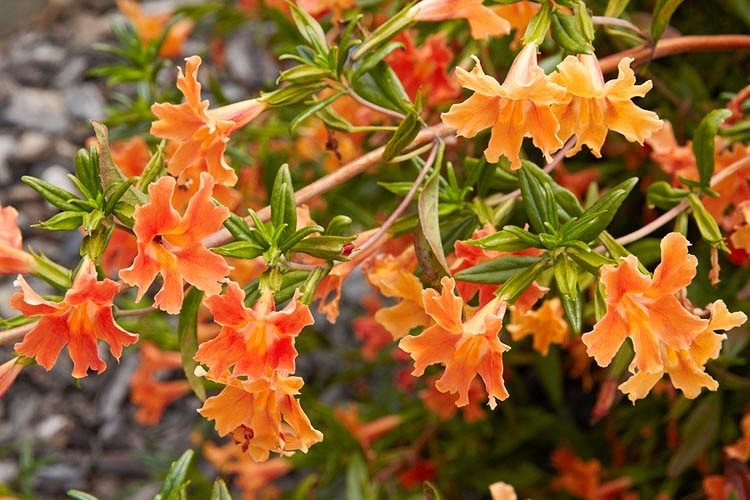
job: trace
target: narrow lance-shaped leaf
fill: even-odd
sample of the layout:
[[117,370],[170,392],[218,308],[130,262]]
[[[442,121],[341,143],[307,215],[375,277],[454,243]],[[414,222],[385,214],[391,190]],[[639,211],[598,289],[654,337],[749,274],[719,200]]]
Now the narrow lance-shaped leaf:
[[532,18],[529,23],[523,36],[523,44],[535,43],[537,45],[541,45],[545,38],[550,26],[552,18],[552,2],[548,1],[542,3],[542,7]]
[[653,43],[657,42],[661,37],[669,23],[670,20],[674,12],[683,0],[657,0],[653,13],[652,21],[650,30],[653,41]]
[[729,253],[729,249],[725,242],[723,235],[714,217],[708,212],[696,194],[691,193],[688,197],[692,215],[698,227],[703,239],[713,246],[718,248]]
[[416,110],[411,110],[405,117],[393,135],[386,144],[382,156],[383,161],[390,161],[403,151],[412,142],[419,132],[421,128],[421,124]]
[[692,147],[695,158],[701,186],[708,189],[710,185],[710,180],[714,170],[715,152],[715,137],[722,123],[731,115],[731,111],[727,109],[718,109],[710,112],[703,118],[695,132],[693,139]]
[[650,206],[659,208],[665,210],[669,210],[684,200],[691,191],[685,189],[672,187],[667,181],[657,181],[650,185],[647,192],[647,201]]
[[556,284],[559,291],[562,304],[569,322],[574,332],[579,333],[581,329],[581,304],[578,283],[579,273],[578,268],[565,251],[561,252],[554,258],[553,265],[553,272]]
[[540,260],[540,257],[509,255],[499,257],[486,262],[481,263],[459,272],[454,275],[455,279],[474,283],[489,284],[502,284],[520,271],[528,268]]
[[281,231],[280,240],[282,241],[291,235],[296,229],[297,224],[296,207],[291,177],[288,165],[284,164],[280,168],[276,176],[272,190],[270,203],[271,211],[272,224],[274,228],[280,228],[282,224],[286,224],[285,229]]
[[547,269],[549,262],[549,258],[543,258],[534,264],[524,269],[521,269],[508,279],[499,289],[498,294],[507,302],[512,303],[534,282],[541,272]]
[[467,243],[478,246],[483,249],[500,251],[513,252],[533,247],[542,247],[539,237],[519,227],[510,225],[506,225],[501,230],[478,239],[474,240],[468,240]]
[[547,211],[546,197],[543,185],[529,173],[529,163],[524,163],[522,167],[518,172],[521,192],[527,215],[533,229],[539,233],[547,232],[544,222],[550,219],[550,215]]
[[443,272],[448,273],[448,265],[445,256],[441,238],[439,222],[439,180],[440,182],[439,169],[436,164],[434,171],[428,178],[419,196],[418,205],[419,221],[422,232],[435,258],[442,268]]
[[[594,51],[591,42],[587,35],[589,27],[585,25],[585,18],[580,15],[568,15],[557,10],[552,14],[550,26],[550,32],[554,40],[564,49],[572,53],[590,53]],[[580,12],[580,9],[575,9]]]
[[193,450],[186,450],[177,460],[173,462],[160,491],[154,498],[154,500],[177,500],[183,498],[185,494],[185,490],[190,481],[187,477],[187,473],[193,458],[194,454]]
[[212,491],[210,500],[232,500],[232,497],[227,487],[225,482],[221,479],[216,479],[212,487]]
[[617,185],[587,208],[581,216],[576,219],[571,219],[564,224],[561,230],[561,236],[566,239],[588,242],[598,237],[600,233],[606,229],[613,219],[622,204],[638,181],[638,178],[633,177]]
[[197,363],[193,358],[198,347],[197,330],[198,323],[197,316],[199,307],[204,295],[202,291],[191,287],[187,292],[184,299],[182,309],[179,316],[178,327],[178,333],[180,349],[183,367],[187,380],[191,388],[198,398],[203,402],[206,398],[206,393],[201,379],[195,375],[195,370]]

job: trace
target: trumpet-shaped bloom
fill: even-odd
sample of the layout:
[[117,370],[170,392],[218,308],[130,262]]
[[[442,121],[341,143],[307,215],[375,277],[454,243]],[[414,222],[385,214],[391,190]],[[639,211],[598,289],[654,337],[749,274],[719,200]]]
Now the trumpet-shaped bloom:
[[31,359],[19,356],[16,356],[0,365],[0,398],[6,393],[23,369],[23,368],[29,364]]
[[276,479],[286,474],[293,469],[292,463],[284,458],[275,458],[262,462],[257,462],[233,443],[229,443],[219,446],[209,441],[203,444],[203,455],[220,473],[235,476],[233,482],[242,493],[242,498],[247,500],[281,498],[281,492],[271,483]]
[[189,202],[184,214],[180,213],[171,205],[176,183],[174,178],[165,176],[149,186],[150,201],[146,204],[136,207],[134,214],[135,223],[133,229],[137,239],[138,252],[131,266],[121,271],[120,276],[125,282],[139,288],[137,300],[141,299],[159,273],[163,279],[162,289],[155,295],[155,304],[161,309],[171,314],[179,314],[183,299],[183,280],[210,295],[217,295],[221,290],[221,284],[231,269],[224,259],[203,246],[202,240],[220,229],[229,212],[228,208],[212,204],[211,198],[214,182],[210,175],[202,173],[199,189]]
[[134,418],[143,425],[153,425],[158,423],[166,407],[172,402],[188,394],[191,390],[189,384],[186,380],[161,380],[157,377],[161,373],[181,369],[183,365],[180,353],[175,351],[169,352],[162,351],[152,342],[142,342],[139,353],[140,365],[130,378],[130,400],[139,407]]
[[153,14],[147,14],[135,0],[117,0],[116,3],[119,10],[132,22],[138,36],[145,44],[165,36],[164,40],[159,50],[159,56],[166,58],[176,57],[183,53],[183,46],[193,27],[193,22],[189,19],[182,19],[168,27],[172,16],[169,12]]
[[497,162],[502,154],[511,161],[511,168],[518,169],[521,165],[520,151],[524,137],[531,137],[534,144],[551,160],[551,153],[559,149],[563,143],[558,134],[560,124],[552,109],[553,105],[565,102],[569,97],[565,88],[551,81],[537,64],[537,46],[529,43],[517,55],[502,85],[492,77],[485,74],[478,59],[471,73],[456,67],[456,76],[462,86],[475,92],[466,101],[452,106],[448,112],[442,114],[442,121],[455,128],[458,134],[465,137],[473,137],[481,130],[491,127],[491,137],[484,154],[488,161]]
[[196,78],[201,61],[200,56],[187,57],[185,75],[180,67],[176,85],[186,98],[183,104],[160,103],[154,104],[151,109],[158,119],[152,123],[151,132],[154,136],[178,142],[178,147],[168,161],[168,172],[177,177],[185,169],[196,166],[209,173],[215,180],[217,184],[234,185],[237,181],[237,175],[224,158],[227,143],[231,134],[257,117],[266,107],[265,103],[257,99],[251,99],[209,110],[209,102],[201,99],[201,85]]
[[511,309],[511,322],[506,327],[513,340],[519,340],[529,335],[533,337],[533,349],[543,355],[548,355],[550,344],[564,344],[569,337],[570,329],[568,324],[563,317],[563,311],[561,303],[557,297],[544,301],[539,308],[527,311],[520,311],[515,308]]
[[220,333],[214,338],[201,344],[193,358],[208,367],[208,377],[214,380],[224,381],[228,378],[239,378],[251,380],[266,377],[271,373],[277,373],[282,376],[286,376],[294,372],[297,352],[294,346],[294,339],[305,326],[313,324],[314,320],[308,307],[300,301],[297,294],[282,311],[276,311],[272,292],[263,293],[252,309],[244,306],[245,292],[235,283],[231,281],[224,294],[208,297],[205,302],[214,317],[214,321],[222,326]]
[[410,14],[418,21],[439,21],[455,19],[466,19],[469,23],[472,37],[476,39],[486,39],[492,36],[502,36],[510,33],[511,27],[509,21],[503,18],[492,9],[483,5],[481,0],[423,0],[412,7]]
[[231,434],[234,440],[257,461],[267,460],[271,452],[284,453],[299,450],[306,452],[310,446],[322,440],[322,434],[314,429],[295,396],[304,383],[300,377],[275,377],[271,379],[260,379],[247,383],[233,382],[225,387],[218,395],[208,398],[198,412],[209,420],[214,420],[216,429],[220,436]]
[[609,129],[619,132],[632,142],[636,141],[640,144],[653,133],[661,128],[663,123],[654,112],[639,108],[631,101],[635,97],[643,97],[652,87],[651,81],[636,86],[634,71],[630,68],[631,58],[623,58],[618,65],[618,78],[605,83],[596,55],[590,54],[580,54],[576,56],[568,56],[559,64],[556,71],[550,75],[550,80],[566,88],[570,96],[566,102],[556,103],[553,107],[560,121],[559,136],[564,140],[576,134],[576,143],[566,156],[571,156],[580,150],[583,144],[587,145],[595,156],[600,157],[600,150]]
[[123,347],[135,343],[139,335],[128,332],[115,323],[112,311],[113,300],[121,288],[115,281],[108,279],[98,281],[94,262],[85,258],[71,286],[60,303],[44,299],[32,289],[23,277],[19,276],[14,284],[22,289],[11,297],[9,304],[27,317],[40,316],[38,323],[27,333],[22,342],[15,344],[14,349],[19,354],[36,359],[37,363],[49,371],[55,363],[62,349],[66,344],[73,364],[72,376],[78,378],[85,377],[90,368],[100,373],[106,369],[106,365],[99,355],[96,340],[104,340],[109,346],[110,353],[119,360]]
[[379,438],[388,433],[400,425],[403,419],[398,415],[386,415],[368,422],[363,422],[360,418],[357,406],[352,404],[341,407],[334,408],[334,414],[339,422],[357,441],[368,458],[374,458],[376,454],[371,444]]
[[379,309],[374,315],[375,321],[390,332],[394,339],[399,339],[407,335],[413,327],[428,325],[430,321],[425,311],[422,294],[423,290],[422,284],[409,268],[405,266],[403,260],[389,254],[384,254],[376,257],[366,273],[369,283],[387,297],[401,299],[397,304]]
[[638,262],[635,256],[628,256],[617,266],[603,266],[600,277],[607,294],[605,315],[596,323],[592,331],[581,336],[589,355],[593,356],[600,366],[607,366],[626,338],[631,339],[635,353],[630,369],[651,374],[663,373],[666,361],[662,353],[662,344],[676,351],[689,349],[697,335],[705,329],[708,322],[696,316],[682,306],[674,295],[691,282],[696,273],[697,259],[687,252],[688,241],[678,233],[669,233],[661,242],[661,262],[655,270],[653,278],[642,273],[638,268]]
[[30,272],[33,263],[33,259],[32,255],[22,250],[22,235],[17,223],[18,213],[15,208],[10,206],[6,207],[0,206],[0,274],[24,274]]
[[502,353],[511,348],[499,340],[498,336],[502,325],[502,320],[507,304],[498,297],[477,310],[467,320],[463,319],[464,301],[454,293],[455,283],[452,278],[445,277],[441,281],[442,289],[440,293],[433,289],[423,290],[424,311],[436,322],[419,334],[402,338],[398,346],[411,355],[415,363],[412,375],[421,376],[428,365],[439,363],[445,365],[445,371],[435,385],[437,389],[443,392],[458,393],[459,397],[455,404],[460,407],[469,404],[469,390],[473,379],[478,375],[482,378],[489,397],[489,406],[494,410],[497,399],[504,400],[509,396],[504,384]]
[[669,374],[672,384],[683,392],[686,398],[693,399],[699,395],[703,386],[709,390],[717,390],[718,382],[705,372],[705,365],[708,360],[718,357],[725,334],[717,334],[716,330],[729,330],[739,326],[746,321],[746,315],[741,312],[730,313],[723,301],[719,300],[713,304],[710,319],[707,326],[697,335],[688,349],[675,350],[665,344],[661,345],[661,353],[664,364],[663,370],[654,372],[638,371],[618,388],[633,401],[645,397],[651,389],[662,377],[665,373]]

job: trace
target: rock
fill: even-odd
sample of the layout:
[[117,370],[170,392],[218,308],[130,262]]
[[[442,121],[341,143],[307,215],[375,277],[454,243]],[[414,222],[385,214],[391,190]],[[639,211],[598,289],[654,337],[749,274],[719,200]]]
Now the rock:
[[[13,178],[12,172],[9,165],[9,159],[14,152],[16,145],[16,140],[14,136],[10,134],[2,134],[0,137],[0,185],[7,185]],[[0,202],[7,203],[7,200],[2,199],[5,197],[0,197]]]
[[50,153],[52,148],[52,140],[48,135],[37,131],[27,131],[20,136],[13,149],[11,159],[17,162],[26,163],[31,163],[40,160]]
[[5,119],[12,124],[24,128],[34,129],[52,133],[59,133],[65,131],[68,126],[68,120],[66,114],[65,101],[62,95],[55,91],[28,87],[19,87],[13,92],[10,98],[10,102],[5,114]]
[[105,103],[100,91],[96,85],[91,83],[67,87],[64,91],[64,97],[67,109],[71,116],[83,120],[91,120],[89,119],[102,120],[105,116]]
[[[227,69],[231,77],[236,79],[247,86],[248,91],[261,88],[276,78],[278,72],[276,66],[258,46],[257,38],[265,35],[263,23],[253,23],[238,30],[227,40],[226,49],[226,59]],[[253,97],[248,95],[244,98]]]
[[55,414],[47,417],[38,424],[35,429],[35,436],[41,441],[52,448],[59,449],[64,447],[67,443],[69,431],[74,424],[68,416],[60,414]]
[[86,58],[82,56],[74,56],[63,66],[53,80],[53,84],[57,87],[63,88],[68,87],[84,79],[86,71],[90,68]]

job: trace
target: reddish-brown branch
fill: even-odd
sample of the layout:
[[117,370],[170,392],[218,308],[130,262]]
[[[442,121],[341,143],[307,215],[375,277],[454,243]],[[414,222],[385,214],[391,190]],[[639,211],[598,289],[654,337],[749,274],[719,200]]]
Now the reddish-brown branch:
[[658,42],[655,47],[644,45],[632,48],[600,59],[600,67],[604,73],[614,71],[622,58],[627,57],[632,57],[636,63],[682,53],[691,52],[736,50],[741,49],[750,49],[750,35],[699,35],[697,36],[684,36],[663,39]]

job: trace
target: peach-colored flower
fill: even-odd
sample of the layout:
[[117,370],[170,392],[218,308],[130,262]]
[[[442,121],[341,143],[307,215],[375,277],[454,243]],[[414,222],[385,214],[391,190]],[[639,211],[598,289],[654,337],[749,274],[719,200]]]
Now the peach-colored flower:
[[464,301],[454,293],[455,281],[445,276],[441,281],[442,289],[440,293],[433,289],[423,290],[424,311],[434,320],[435,324],[423,330],[419,335],[403,337],[398,345],[412,356],[415,365],[412,375],[421,376],[428,365],[438,363],[445,365],[445,371],[436,384],[438,390],[458,394],[457,406],[469,405],[469,387],[477,374],[482,378],[489,398],[488,404],[494,410],[498,399],[503,400],[509,396],[504,384],[502,353],[510,348],[498,339],[507,303],[497,297],[476,311],[464,321]]
[[209,367],[207,376],[213,380],[225,382],[228,378],[253,380],[266,377],[275,373],[285,377],[294,372],[297,352],[294,346],[294,339],[305,326],[313,324],[314,320],[308,306],[300,302],[299,295],[295,295],[284,309],[276,312],[274,298],[270,291],[264,292],[252,308],[244,307],[245,292],[235,283],[230,281],[224,294],[209,297],[204,301],[214,316],[214,321],[222,326],[220,333],[214,339],[201,343],[193,359]]
[[32,255],[22,250],[22,235],[17,223],[18,213],[15,208],[10,206],[4,207],[0,206],[0,274],[25,274],[30,272],[34,260]]
[[503,482],[495,482],[490,485],[489,488],[492,500],[517,500],[517,495],[513,486]]
[[409,261],[409,255],[403,255],[399,257],[388,254],[382,254],[374,257],[365,270],[368,282],[384,296],[400,299],[397,304],[379,309],[374,315],[376,321],[390,332],[394,340],[400,339],[409,333],[414,327],[429,325],[429,319],[425,311],[422,295],[423,289],[422,284],[405,261]]
[[493,36],[502,36],[510,33],[511,25],[507,20],[501,17],[492,9],[483,5],[481,0],[422,0],[410,9],[410,14],[416,21],[439,21],[455,19],[466,19],[469,23],[472,37],[476,39],[486,39]]
[[0,365],[0,399],[8,391],[25,366],[27,366],[31,361],[32,359],[21,356],[15,356]]
[[566,57],[549,77],[551,81],[564,87],[571,97],[563,102],[554,103],[553,109],[560,121],[559,136],[565,141],[575,133],[576,143],[566,155],[571,156],[578,152],[585,143],[596,157],[600,157],[600,150],[609,129],[624,135],[627,140],[643,144],[644,140],[662,127],[663,123],[654,112],[639,108],[631,101],[635,97],[643,97],[652,86],[650,81],[635,86],[635,74],[630,67],[632,58],[623,58],[618,65],[618,78],[605,83],[595,54],[580,54]]
[[[430,377],[427,381],[425,389],[419,392],[419,397],[427,408],[438,416],[441,420],[449,420],[455,415],[458,409],[455,403],[455,399],[451,394],[438,390],[435,385],[437,381],[437,377]],[[461,407],[464,421],[469,423],[485,419],[487,415],[485,409],[479,402],[488,396],[482,384],[478,379],[474,378],[471,382],[468,393],[469,403],[468,405]]]
[[233,439],[257,461],[268,460],[270,452],[283,453],[299,450],[306,452],[310,446],[322,440],[322,434],[314,429],[295,396],[304,383],[300,377],[274,377],[270,379],[259,379],[249,382],[232,381],[218,395],[208,398],[198,412],[209,420],[214,420],[216,429],[220,436],[231,434]]
[[173,14],[169,13],[146,14],[135,0],[116,0],[117,8],[132,22],[140,40],[146,44],[162,37],[166,29],[169,30],[159,50],[159,56],[167,58],[176,57],[183,53],[183,46],[193,27],[193,22],[189,19],[182,19],[168,27]]
[[86,377],[89,368],[101,373],[107,366],[98,353],[97,340],[104,340],[109,346],[110,353],[119,360],[123,347],[135,343],[139,335],[128,332],[115,323],[112,310],[113,300],[121,288],[115,281],[108,279],[98,281],[95,265],[90,259],[86,258],[75,276],[71,287],[60,302],[49,301],[37,294],[20,274],[14,284],[22,289],[11,297],[9,304],[27,317],[40,316],[39,321],[14,348],[18,354],[36,359],[37,363],[49,370],[53,367],[62,349],[66,344],[73,364],[72,376],[78,378]]
[[201,101],[201,85],[196,78],[201,61],[200,57],[192,56],[187,58],[185,74],[178,68],[177,86],[185,97],[186,102],[176,105],[169,103],[156,103],[151,108],[157,119],[151,126],[151,132],[154,136],[178,142],[178,147],[167,164],[169,173],[176,176],[189,167],[196,166],[212,175],[217,184],[234,185],[237,180],[237,175],[224,159],[224,153],[231,134],[257,117],[267,106],[265,102],[257,99],[250,99],[209,110],[209,102],[205,100]]
[[146,141],[142,136],[135,136],[128,139],[112,141],[110,144],[110,151],[112,159],[124,176],[129,178],[141,175],[151,158],[151,154]]
[[388,433],[401,424],[402,417],[395,415],[387,415],[368,422],[363,422],[360,418],[357,406],[353,404],[334,408],[334,415],[341,425],[357,440],[366,456],[371,459],[375,457],[375,453],[372,447],[372,443],[379,438]]
[[539,308],[523,312],[518,311],[515,307],[511,308],[511,321],[506,327],[513,340],[519,340],[529,335],[533,336],[533,349],[543,355],[548,355],[550,344],[563,344],[567,341],[570,331],[569,325],[563,316],[563,309],[560,301],[557,297],[544,301]]
[[165,176],[149,186],[150,202],[136,207],[134,214],[135,224],[133,229],[137,239],[138,252],[131,266],[121,271],[120,276],[125,282],[139,288],[137,300],[141,299],[159,273],[163,279],[162,289],[155,295],[155,304],[161,309],[171,314],[177,314],[181,309],[183,297],[183,280],[210,295],[217,295],[221,290],[221,284],[231,269],[224,259],[203,246],[202,240],[220,229],[229,212],[228,208],[214,205],[211,200],[214,182],[210,175],[202,173],[199,188],[182,215],[171,205],[176,183],[174,178]]
[[511,49],[516,49],[520,46],[524,35],[530,21],[533,17],[541,8],[541,4],[534,2],[524,0],[505,5],[495,5],[490,8],[501,17],[506,19],[514,30],[513,40],[510,45]]
[[492,77],[485,74],[478,59],[474,68],[469,73],[460,67],[456,68],[456,76],[462,86],[475,92],[466,101],[452,106],[448,112],[442,114],[443,122],[455,128],[458,134],[465,137],[473,137],[481,130],[492,127],[491,136],[484,154],[488,161],[496,163],[503,154],[511,161],[511,168],[518,169],[521,165],[520,151],[524,137],[531,137],[535,145],[551,160],[551,153],[562,147],[563,143],[558,134],[561,125],[550,106],[566,102],[569,97],[565,88],[551,81],[537,64],[537,48],[535,44],[528,44],[517,55],[502,85]]
[[740,428],[742,435],[735,443],[724,447],[724,454],[729,458],[743,462],[747,462],[750,458],[750,413],[746,413],[741,420],[740,424]]
[[723,301],[718,300],[711,306],[711,316],[707,326],[698,334],[688,348],[677,350],[665,344],[661,344],[661,355],[664,365],[662,371],[651,371],[635,370],[634,375],[618,387],[632,401],[645,397],[651,389],[662,377],[665,373],[669,374],[672,384],[683,392],[686,398],[692,399],[698,396],[703,386],[709,390],[717,390],[718,382],[705,372],[705,365],[708,360],[718,357],[725,334],[717,334],[716,330],[729,330],[739,326],[746,321],[746,315],[741,312],[730,313]]
[[661,242],[662,261],[655,270],[653,278],[642,273],[638,268],[637,258],[631,255],[622,260],[617,267],[606,265],[601,270],[600,278],[607,294],[605,315],[596,323],[593,330],[583,335],[582,339],[587,347],[589,355],[593,356],[600,366],[607,366],[626,338],[631,339],[635,353],[630,371],[636,370],[647,373],[663,373],[665,361],[662,355],[661,344],[666,345],[676,351],[689,349],[697,335],[705,329],[708,322],[694,315],[680,303],[675,294],[687,286],[696,274],[697,259],[687,252],[688,241],[678,233],[669,233]]
[[208,442],[203,447],[203,454],[207,461],[214,465],[221,473],[235,475],[234,485],[238,487],[244,500],[248,500],[280,498],[280,491],[270,483],[276,479],[290,472],[293,468],[292,463],[284,458],[275,458],[262,462],[257,462],[233,443],[221,446]]
[[334,20],[341,20],[343,11],[356,7],[355,0],[298,0],[298,6],[303,10],[315,17],[320,17],[330,12],[333,14]]
[[181,353],[174,351],[162,351],[154,342],[146,341],[141,343],[139,352],[140,364],[130,377],[130,401],[139,407],[135,415],[135,420],[144,425],[154,425],[158,423],[166,407],[172,402],[190,393],[191,389],[189,383],[185,380],[160,380],[159,375],[163,373],[183,369]]
[[447,46],[447,38],[444,32],[428,36],[421,45],[417,46],[415,42],[415,31],[407,30],[394,39],[404,45],[403,50],[394,51],[387,56],[386,61],[398,76],[410,98],[415,99],[419,90],[429,106],[437,106],[455,100],[460,94],[460,87],[454,79],[448,77],[447,70],[455,55]]

